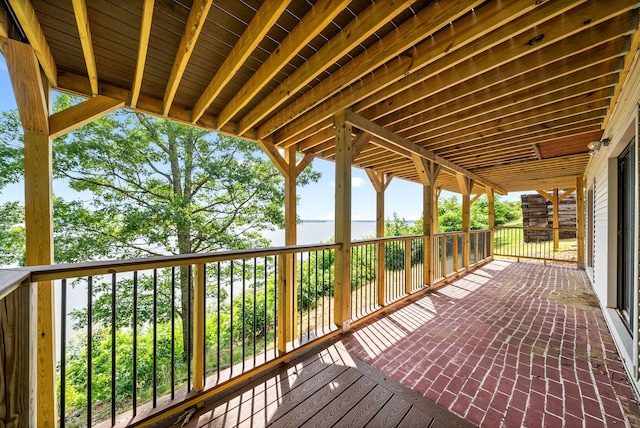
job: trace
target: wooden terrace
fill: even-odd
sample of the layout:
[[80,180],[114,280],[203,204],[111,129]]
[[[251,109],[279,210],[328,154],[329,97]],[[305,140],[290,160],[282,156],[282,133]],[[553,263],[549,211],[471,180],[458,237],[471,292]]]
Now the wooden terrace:
[[[65,353],[65,336],[56,344],[55,293],[65,293],[68,281],[81,281],[90,290],[94,281],[115,281],[132,274],[175,285],[175,270],[188,282],[193,302],[187,327],[195,339],[178,362],[172,345],[170,402],[157,403],[156,370],[149,404],[138,402],[135,358],[130,369],[132,395],[122,409],[116,396],[118,355],[111,354],[111,395],[96,405],[110,424],[147,426],[206,400],[331,339],[349,341],[351,328],[379,311],[490,262],[494,254],[494,196],[512,191],[538,190],[555,205],[573,189],[577,194],[577,265],[585,266],[585,172],[591,159],[589,149],[619,138],[637,104],[629,95],[637,78],[639,6],[638,0],[242,0],[6,0],[0,3],[0,49],[7,63],[24,133],[26,269],[0,273],[2,339],[0,380],[7,393],[0,418],[13,426],[65,426],[69,411],[65,397]],[[255,142],[284,176],[285,247],[70,265],[53,265],[52,140],[121,108],[155,116]],[[232,325],[225,343],[218,332],[215,351],[206,348],[208,309],[225,304],[208,300],[206,289],[222,281],[206,275],[247,264],[266,273],[251,291],[264,293],[264,322],[258,329],[256,312],[236,337]],[[335,245],[296,246],[296,179],[315,158],[335,161]],[[417,183],[423,202],[423,231],[418,237],[384,237],[385,189],[397,178]],[[377,241],[351,242],[352,167],[364,168],[376,193]],[[438,196],[443,189],[462,194],[462,231],[438,235]],[[478,424],[486,419],[462,412],[453,396],[472,402],[479,397],[453,389],[436,397],[427,397]],[[488,231],[471,231],[470,205],[485,193],[489,204]],[[86,101],[54,114],[49,110],[52,90],[81,96]],[[315,297],[330,300],[314,318],[297,304],[313,281]],[[300,274],[310,259],[332,260],[327,275],[311,279]],[[80,413],[88,425],[96,424],[90,380]],[[231,360],[230,378],[212,384],[207,376],[227,369],[220,354]],[[385,258],[388,247],[405,257],[389,270]],[[87,321],[89,379],[91,373],[91,337],[95,332],[90,314]],[[242,370],[232,370],[241,347]],[[564,412],[585,422],[590,415]],[[623,416],[633,412],[618,400]],[[616,359],[607,348],[605,364]],[[505,323],[521,319],[515,311]],[[247,333],[252,337],[250,353],[246,347]],[[528,373],[534,391],[536,373]],[[532,273],[547,272],[544,267],[534,267]],[[94,304],[89,290],[88,309]],[[579,408],[591,411],[590,402]]]

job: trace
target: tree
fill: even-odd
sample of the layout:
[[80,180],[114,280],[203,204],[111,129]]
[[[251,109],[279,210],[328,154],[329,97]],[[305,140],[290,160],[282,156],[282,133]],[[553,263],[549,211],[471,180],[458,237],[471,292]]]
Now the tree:
[[[54,210],[55,262],[67,262],[160,255],[196,253],[259,247],[269,245],[260,232],[284,226],[283,177],[254,143],[161,119],[126,111],[116,111],[53,141],[53,178],[67,180],[71,189],[91,195],[90,200],[69,202],[56,200]],[[22,166],[19,119],[15,111],[0,116],[0,128],[4,131],[0,153],[7,153],[11,161],[3,161],[0,167],[10,173],[0,185],[19,176]],[[179,280],[181,294],[179,314],[185,323],[184,335],[185,345],[190,320],[186,319],[189,281],[187,268],[181,268]],[[303,186],[318,179],[320,175],[309,166],[298,178],[299,185]],[[61,94],[55,101],[54,110],[63,110],[79,100]]]

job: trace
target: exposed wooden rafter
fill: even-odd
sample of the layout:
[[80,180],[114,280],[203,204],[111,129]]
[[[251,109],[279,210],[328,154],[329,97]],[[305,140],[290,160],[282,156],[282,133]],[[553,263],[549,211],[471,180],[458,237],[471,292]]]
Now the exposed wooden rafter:
[[169,112],[183,75],[199,36],[212,4],[213,0],[195,0],[191,8],[186,24],[185,29],[180,42],[166,87],[163,100],[162,114],[166,116]]
[[85,0],[72,0],[75,18],[84,56],[84,60],[86,65],[87,74],[91,87],[92,95],[96,95],[99,93],[97,69],[91,34],[86,2]]
[[146,62],[154,8],[155,0],[144,0],[140,30],[135,73],[131,90],[131,97],[129,103],[131,107],[136,107],[139,98]]
[[9,0],[9,3],[27,37],[46,76],[52,86],[57,86],[57,66],[43,32],[37,15],[30,1],[18,0]]
[[416,0],[404,0],[396,2],[377,2],[372,4],[362,13],[358,16],[358,20],[350,22],[337,36],[330,40],[314,55],[310,58],[280,85],[266,97],[263,101],[240,120],[238,134],[243,135],[259,121],[277,108],[305,85],[344,55],[376,31],[388,20],[394,17],[412,4]]
[[[234,76],[238,70],[253,51],[289,4],[291,0],[267,0],[261,5],[256,14],[243,33],[200,97],[193,108],[193,114],[192,121],[197,122],[211,103]],[[230,118],[226,117],[223,123],[219,123],[219,126],[226,124]]]

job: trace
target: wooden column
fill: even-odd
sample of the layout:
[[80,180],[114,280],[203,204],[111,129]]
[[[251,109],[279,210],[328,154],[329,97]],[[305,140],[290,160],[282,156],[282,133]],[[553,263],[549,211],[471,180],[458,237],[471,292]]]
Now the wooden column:
[[554,187],[553,192],[552,200],[553,210],[553,229],[554,227],[553,236],[553,241],[554,251],[559,251],[559,189]]
[[424,285],[432,286],[434,280],[434,263],[432,238],[437,229],[437,189],[435,184],[440,171],[441,166],[418,155],[413,155],[412,159],[423,187],[423,233],[425,236],[424,240],[423,263],[423,279]]
[[495,200],[494,189],[488,186],[487,185],[486,191],[488,202],[488,226],[490,233],[490,252],[488,256],[492,257],[494,253],[494,241],[495,219]]
[[462,228],[464,244],[463,253],[463,267],[467,269],[470,265],[470,209],[471,203],[470,196],[473,186],[473,180],[459,173],[457,175],[462,197]]
[[[376,192],[376,237],[381,238],[385,236],[385,202],[384,194],[393,177],[373,170],[367,167],[365,170]],[[385,244],[380,242],[377,246],[377,251],[376,276],[378,284],[378,304],[383,307],[386,304],[385,281],[385,267],[384,263],[385,251]]]
[[343,332],[350,331],[351,287],[350,254],[351,250],[351,172],[352,150],[352,126],[345,122],[346,112],[342,111],[335,115],[334,122],[336,133],[336,151],[335,160],[336,166],[335,189],[335,239],[342,247],[336,251],[335,262],[334,302],[335,302],[334,321],[337,326],[342,327]]
[[[297,176],[310,164],[314,157],[312,154],[307,154],[298,163],[294,146],[286,149],[283,157],[273,143],[261,140],[257,143],[274,164],[285,178],[285,245],[290,246],[297,245]],[[295,326],[297,309],[296,288],[296,261],[293,254],[288,254],[280,258],[278,266],[278,350],[286,353],[287,343],[295,339],[296,330]]]
[[578,268],[585,269],[585,218],[584,195],[584,178],[581,176],[576,178],[576,211],[577,243],[577,256]]
[[[24,133],[25,206],[26,254],[26,265],[52,264],[53,260],[52,183],[52,164],[51,141],[49,137],[49,83],[43,80],[39,64],[32,46],[4,38],[0,38],[1,49],[5,57],[15,95]],[[31,314],[31,323],[37,324],[37,335],[29,337],[16,337],[16,340],[32,340],[31,349],[37,349],[37,363],[31,379],[31,422],[41,426],[55,426],[56,417],[54,318],[54,296],[51,282],[43,282],[33,285],[34,289],[31,293],[31,305],[20,309]],[[27,365],[30,360],[26,355],[17,361]]]

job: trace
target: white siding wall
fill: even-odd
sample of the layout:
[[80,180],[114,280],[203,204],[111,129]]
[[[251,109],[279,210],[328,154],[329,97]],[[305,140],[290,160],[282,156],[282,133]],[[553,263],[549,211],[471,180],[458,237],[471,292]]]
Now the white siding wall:
[[[592,279],[595,291],[598,297],[606,306],[610,306],[608,301],[607,292],[607,279],[608,265],[607,254],[609,253],[608,242],[608,188],[607,165],[606,154],[602,152],[592,158],[591,164],[585,181],[591,185],[595,182],[594,189],[594,256],[593,275]],[[587,245],[592,244],[587,241]]]

